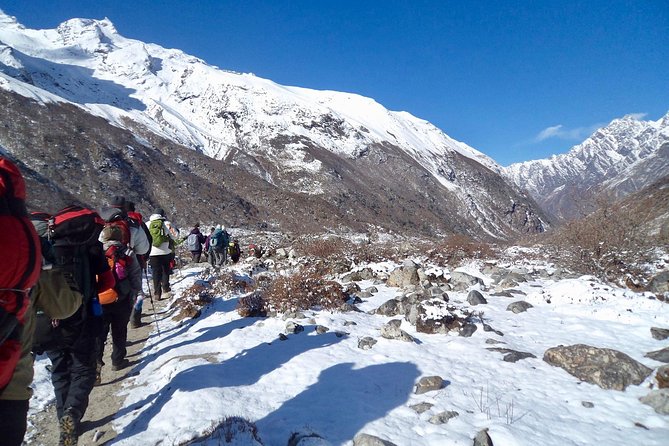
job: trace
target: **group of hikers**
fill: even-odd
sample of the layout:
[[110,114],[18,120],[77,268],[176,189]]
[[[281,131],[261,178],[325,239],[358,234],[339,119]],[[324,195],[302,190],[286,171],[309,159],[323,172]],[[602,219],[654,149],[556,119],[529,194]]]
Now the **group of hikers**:
[[[60,432],[59,446],[77,445],[79,424],[88,406],[90,393],[95,385],[101,383],[105,343],[110,332],[112,341],[111,368],[116,371],[129,367],[126,348],[128,329],[140,327],[144,297],[143,276],[146,280],[149,298],[161,300],[171,296],[170,276],[175,265],[175,246],[184,241],[195,262],[200,262],[203,251],[213,266],[221,266],[230,261],[237,263],[241,254],[238,241],[232,240],[222,224],[213,227],[207,237],[201,234],[197,223],[185,240],[179,240],[179,229],[168,220],[164,209],[156,209],[146,222],[133,203],[120,196],[115,196],[99,212],[79,206],[69,206],[53,215],[41,212],[26,213],[24,180],[16,165],[0,155],[0,352],[0,429],[3,445],[20,446],[25,435],[35,354],[46,353],[51,362],[50,368]],[[260,258],[262,250],[252,244],[250,252]],[[150,282],[147,263],[152,273]]]

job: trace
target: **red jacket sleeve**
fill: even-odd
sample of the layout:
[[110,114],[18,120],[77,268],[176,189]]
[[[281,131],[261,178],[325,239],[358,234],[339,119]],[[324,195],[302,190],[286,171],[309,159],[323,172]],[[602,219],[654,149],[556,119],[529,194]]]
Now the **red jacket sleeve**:
[[111,269],[107,269],[109,270],[103,272],[98,275],[97,288],[97,293],[103,292],[114,287],[115,285],[115,279]]

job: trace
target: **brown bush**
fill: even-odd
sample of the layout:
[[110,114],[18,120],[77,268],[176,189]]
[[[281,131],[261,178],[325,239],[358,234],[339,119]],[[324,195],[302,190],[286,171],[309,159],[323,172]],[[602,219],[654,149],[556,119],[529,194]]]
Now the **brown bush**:
[[232,292],[243,292],[250,288],[250,284],[245,281],[241,276],[238,276],[231,272],[224,272],[210,280],[212,287],[212,292],[216,295],[220,295]]
[[236,306],[236,310],[241,317],[265,317],[267,314],[267,304],[263,295],[263,292],[259,291],[252,292],[253,293],[240,297]]
[[295,247],[302,255],[326,259],[327,258],[344,256],[348,244],[340,238],[322,238],[320,239],[313,239],[296,243]]
[[306,272],[299,272],[289,276],[280,276],[271,283],[265,293],[265,297],[268,308],[281,313],[306,310],[316,307],[328,310],[335,310],[341,307],[346,301],[347,297],[342,288],[337,282],[326,280],[320,276]]
[[466,260],[491,258],[496,257],[496,253],[493,247],[489,244],[477,241],[463,234],[456,234],[450,236],[435,246],[426,248],[423,254],[426,254],[430,260],[441,266],[449,265],[456,266]]

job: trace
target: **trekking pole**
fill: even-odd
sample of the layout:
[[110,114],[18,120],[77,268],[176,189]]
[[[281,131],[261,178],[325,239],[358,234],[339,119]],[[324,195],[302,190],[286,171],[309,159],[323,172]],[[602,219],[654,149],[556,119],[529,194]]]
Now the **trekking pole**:
[[144,268],[145,277],[147,282],[147,286],[149,293],[149,297],[152,307],[153,314],[154,320],[158,334],[159,337],[161,335],[158,323],[157,315],[156,314],[155,305],[153,299],[153,294],[151,290],[150,283],[148,275],[148,268]]

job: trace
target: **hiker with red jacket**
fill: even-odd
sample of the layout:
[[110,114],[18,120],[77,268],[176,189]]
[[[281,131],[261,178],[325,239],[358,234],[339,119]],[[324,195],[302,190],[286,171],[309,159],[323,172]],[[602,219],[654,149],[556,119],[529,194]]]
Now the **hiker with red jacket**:
[[[42,310],[49,318],[60,319],[72,315],[82,303],[81,294],[68,283],[60,270],[48,269],[51,265],[43,261],[41,244],[34,228],[27,217],[25,206],[25,184],[17,167],[6,159],[0,157],[0,248],[3,254],[0,258],[0,427],[3,446],[21,446],[26,431],[29,400],[32,395],[33,364],[34,358],[31,352],[35,328],[36,310]],[[48,248],[50,244],[45,239],[45,243]]]

